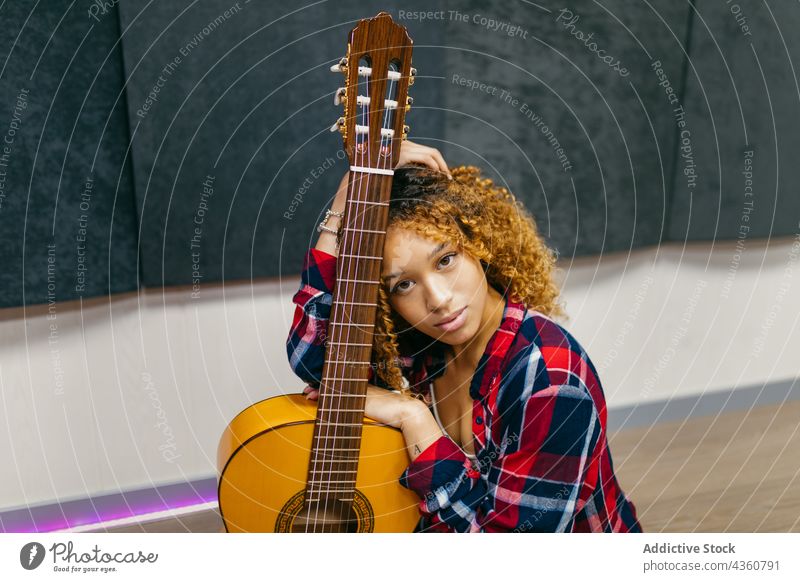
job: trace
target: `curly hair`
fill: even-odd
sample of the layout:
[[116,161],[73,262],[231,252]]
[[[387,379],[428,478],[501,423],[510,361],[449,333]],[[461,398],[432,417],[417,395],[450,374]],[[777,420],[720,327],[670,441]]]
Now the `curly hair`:
[[[553,280],[555,256],[539,234],[533,217],[506,188],[497,186],[474,166],[460,166],[450,170],[454,180],[449,180],[444,174],[424,166],[414,164],[397,168],[394,173],[389,209],[389,225],[410,230],[436,242],[448,241],[480,261],[489,284],[503,295],[549,316],[563,316],[563,310],[558,301],[558,290]],[[430,348],[441,355],[451,347],[410,327],[389,305],[389,289],[383,283],[379,288],[373,346],[376,371],[386,384],[406,395],[422,399],[421,388],[409,387],[404,380],[399,363],[401,356],[414,356]]]

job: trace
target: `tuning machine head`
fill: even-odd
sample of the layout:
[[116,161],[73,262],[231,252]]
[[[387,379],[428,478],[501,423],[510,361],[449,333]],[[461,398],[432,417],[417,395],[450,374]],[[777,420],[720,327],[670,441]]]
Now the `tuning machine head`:
[[346,95],[347,92],[346,87],[339,87],[334,95],[334,105],[346,105],[347,98]]
[[343,139],[346,139],[346,121],[344,117],[339,117],[335,123],[331,127],[329,131],[334,132],[338,130],[341,134]]
[[348,66],[348,57],[342,57],[339,62],[330,67],[331,72],[340,72],[346,76],[347,76]]

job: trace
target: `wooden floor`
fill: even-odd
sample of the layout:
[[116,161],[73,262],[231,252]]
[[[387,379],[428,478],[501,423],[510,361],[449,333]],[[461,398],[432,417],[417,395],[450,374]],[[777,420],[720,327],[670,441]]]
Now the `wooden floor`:
[[[658,424],[653,427],[621,431],[609,438],[616,473],[623,489],[636,506],[641,524],[645,532],[800,532],[800,400],[777,406],[762,407],[722,415]],[[224,528],[217,511],[205,511],[170,519],[99,531],[120,532],[219,532]]]

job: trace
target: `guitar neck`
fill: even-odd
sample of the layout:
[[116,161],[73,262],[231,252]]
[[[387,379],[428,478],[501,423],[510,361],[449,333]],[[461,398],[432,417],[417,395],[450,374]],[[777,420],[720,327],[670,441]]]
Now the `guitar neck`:
[[331,310],[311,453],[306,499],[318,504],[332,497],[347,504],[352,496],[358,463],[367,386],[369,376],[384,245],[393,173],[399,154],[400,144],[409,130],[404,124],[405,112],[410,106],[407,90],[412,81],[411,53],[412,43],[405,28],[395,23],[387,12],[381,12],[376,17],[361,20],[350,33],[347,56],[331,69],[345,74],[346,86],[337,92],[346,111],[334,126],[342,133],[350,165],[350,174]]

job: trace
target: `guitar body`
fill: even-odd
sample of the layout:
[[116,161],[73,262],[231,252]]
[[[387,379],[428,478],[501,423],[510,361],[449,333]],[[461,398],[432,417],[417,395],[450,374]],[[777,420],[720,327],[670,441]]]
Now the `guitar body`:
[[[247,408],[234,418],[223,433],[218,449],[218,465],[220,472],[218,495],[220,511],[227,532],[290,532],[297,529],[296,519],[303,505],[317,405],[299,394],[268,398]],[[356,532],[411,532],[419,518],[419,497],[399,484],[398,479],[409,462],[402,434],[399,430],[364,418],[361,446],[352,509]]]

